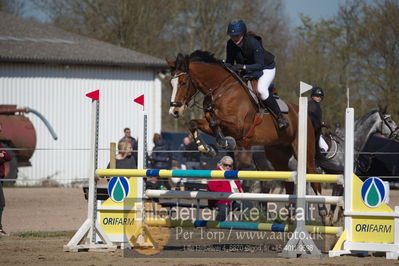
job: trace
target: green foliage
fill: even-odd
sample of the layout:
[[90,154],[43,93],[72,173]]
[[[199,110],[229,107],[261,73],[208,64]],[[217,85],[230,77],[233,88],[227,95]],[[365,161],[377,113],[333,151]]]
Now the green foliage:
[[[282,1],[264,0],[160,0],[156,1],[138,0],[31,0],[51,15],[54,24],[65,29],[141,52],[163,58],[174,59],[178,52],[189,53],[197,49],[212,51],[219,58],[225,58],[226,28],[229,21],[236,18],[244,19],[249,28],[263,37],[264,46],[276,55],[277,73],[274,82],[280,94],[290,102],[298,102],[299,80],[325,89],[326,96],[322,106],[325,121],[332,123],[343,121],[344,108],[347,104],[346,90],[350,89],[350,105],[356,108],[357,117],[377,105],[389,105],[389,109],[395,119],[399,114],[399,63],[399,2],[395,0],[376,0],[372,3],[361,0],[348,0],[341,5],[336,15],[330,20],[322,19],[316,22],[302,15],[302,26],[290,33]],[[183,119],[175,120],[168,115],[171,89],[167,79],[164,82],[162,107],[163,113],[163,130],[174,131],[185,131],[189,120],[202,116],[202,108],[192,108]],[[10,1],[0,0],[1,3]]]
[[[228,38],[226,34],[226,28],[230,20],[238,18],[245,19],[249,29],[263,36],[263,44],[279,58],[279,64],[283,65],[286,57],[285,51],[289,42],[289,33],[286,18],[283,13],[284,8],[282,1],[266,0],[209,0],[205,1],[195,0],[160,0],[156,1],[140,0],[131,1],[126,0],[33,0],[42,10],[46,10],[52,17],[53,24],[61,28],[148,54],[162,58],[174,59],[179,52],[188,54],[197,49],[206,50],[214,53],[217,58],[225,58],[225,45]],[[202,108],[191,108],[184,118],[177,120],[168,115],[171,87],[166,80],[163,89],[162,115],[163,119],[163,130],[170,131],[186,131],[188,120],[202,116]],[[201,106],[201,97],[198,97],[198,106]]]
[[[282,73],[285,83],[294,88],[294,92],[298,91],[299,81],[301,80],[315,86],[322,86],[325,90],[326,96],[322,105],[324,120],[333,123],[343,120],[343,113],[347,103],[346,90],[350,89],[350,105],[356,108],[356,114],[360,115],[378,105],[388,105],[391,113],[397,117],[399,112],[397,103],[399,99],[399,2],[387,0],[375,1],[373,5],[368,5],[363,1],[346,1],[332,20],[321,20],[313,23],[309,18],[302,16],[302,26],[298,28],[296,42],[292,50],[292,55],[287,62],[287,72]],[[296,93],[292,93],[292,98],[298,97]]]

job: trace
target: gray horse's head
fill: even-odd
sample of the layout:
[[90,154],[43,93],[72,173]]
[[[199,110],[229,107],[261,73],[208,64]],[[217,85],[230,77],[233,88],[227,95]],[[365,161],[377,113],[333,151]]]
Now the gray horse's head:
[[394,140],[399,141],[399,129],[396,123],[392,118],[391,116],[392,115],[387,112],[387,108],[383,108],[379,108],[378,112],[380,119],[377,124],[377,133],[379,133],[384,136]]
[[396,122],[392,119],[391,115],[387,112],[387,108],[381,108],[377,109],[373,109],[368,112],[360,117],[355,123],[355,149],[360,152],[364,147],[368,139],[375,134],[379,134],[390,139],[399,140],[398,137],[399,130]]

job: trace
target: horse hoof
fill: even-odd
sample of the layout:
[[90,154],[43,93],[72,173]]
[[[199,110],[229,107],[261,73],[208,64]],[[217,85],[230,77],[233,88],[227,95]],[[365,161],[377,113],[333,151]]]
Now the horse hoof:
[[216,146],[212,144],[208,145],[206,145],[206,147],[207,151],[203,154],[206,156],[211,158],[215,158],[218,154],[218,150]]
[[236,147],[236,142],[234,138],[232,137],[229,136],[225,137],[225,139],[226,147],[224,147],[228,150],[234,150]]
[[322,216],[322,221],[324,226],[328,226],[332,225],[331,222],[331,220],[329,216],[324,216],[323,218]]
[[323,208],[319,208],[319,215],[323,217],[329,216],[327,214],[327,210],[324,206]]

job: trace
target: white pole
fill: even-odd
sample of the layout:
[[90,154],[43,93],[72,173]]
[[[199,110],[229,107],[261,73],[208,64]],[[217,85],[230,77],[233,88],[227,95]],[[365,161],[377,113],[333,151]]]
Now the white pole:
[[[137,169],[145,169],[145,151],[146,135],[145,133],[146,129],[146,125],[145,125],[147,118],[147,114],[143,111],[142,115],[139,118],[139,124],[138,145],[138,162]],[[138,200],[142,198],[143,196],[143,178],[138,178],[137,184],[138,188],[138,190],[137,194]]]
[[[297,189],[296,194],[298,199],[297,202],[297,207],[304,212],[305,208],[304,201],[301,199],[304,199],[306,194],[306,178],[307,144],[307,122],[308,116],[307,111],[308,107],[307,97],[299,97],[299,111],[298,134],[298,151],[297,180],[296,187]],[[297,224],[305,226],[305,216],[304,215],[297,217]]]
[[[96,100],[92,99],[91,126],[91,134],[90,149],[88,175],[89,186],[88,199],[88,217],[82,225],[64,248],[64,251],[78,251],[88,249],[101,249],[111,251],[115,250],[116,246],[111,241],[99,224],[97,220],[97,207],[96,196],[97,188],[95,180],[95,175],[98,163],[98,143],[99,121],[99,99]],[[104,244],[96,244],[96,233],[100,237]],[[86,244],[79,244],[85,240]]]
[[[354,108],[346,108],[345,129],[345,158],[344,179],[345,183],[344,192],[344,208],[345,212],[352,212],[352,178],[354,162]],[[351,216],[345,215],[344,222],[344,227],[347,232],[347,240],[350,241],[352,240],[352,223]]]
[[[298,155],[297,153],[298,160],[296,184],[296,193],[297,197],[296,206],[297,213],[296,214],[296,228],[294,233],[287,243],[283,250],[279,255],[283,257],[296,258],[299,256],[306,257],[321,258],[321,253],[310,236],[305,225],[305,207],[306,203],[305,199],[306,193],[306,177],[307,145],[307,135],[308,107],[307,97],[299,96],[299,103],[298,126]],[[312,88],[310,85],[300,81],[300,93],[301,95]]]
[[99,101],[93,100],[92,103],[91,133],[90,150],[90,156],[88,174],[89,184],[88,207],[88,218],[91,222],[90,230],[88,235],[88,239],[90,244],[94,243],[96,238],[95,234],[96,234],[95,230],[97,209],[96,198],[96,190],[97,188],[95,180],[95,170],[97,169],[98,149],[98,133],[99,105]]

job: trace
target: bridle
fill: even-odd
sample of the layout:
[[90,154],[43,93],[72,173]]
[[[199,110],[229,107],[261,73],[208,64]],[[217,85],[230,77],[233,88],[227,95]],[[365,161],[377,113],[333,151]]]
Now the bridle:
[[[230,76],[231,75],[227,75],[219,84],[212,88],[209,88],[205,94],[205,98],[210,96],[211,98],[211,102],[210,106],[214,106],[214,104],[218,99],[222,97],[224,93],[232,87],[236,82],[225,88],[221,93],[214,97],[213,93],[219,88],[223,85],[223,84]],[[189,90],[191,85],[192,87],[194,82],[188,72],[182,72],[178,74],[175,74],[172,78],[172,79],[179,78],[179,77],[184,75],[188,75],[188,86],[187,90]],[[189,101],[187,94],[182,102],[178,102],[174,101],[175,102],[170,102],[170,107],[180,107]],[[189,98],[195,97],[195,95],[199,93],[199,90],[195,90],[197,91]]]
[[[187,75],[188,75],[188,82],[189,82],[187,90],[188,89],[189,89],[192,82],[190,75],[186,72],[182,72],[178,74],[176,74],[170,79],[172,80],[177,78],[177,80],[180,76]],[[183,106],[183,102],[179,102],[173,101],[175,102],[170,102],[170,107],[181,107]],[[184,99],[184,103],[186,102],[188,97],[187,98],[187,94]]]
[[381,127],[380,132],[383,132],[383,127],[384,123],[388,128],[390,131],[390,133],[388,137],[390,139],[394,138],[398,135],[399,131],[399,127],[397,125],[396,128],[393,128],[389,122],[386,120],[392,116],[390,115],[385,115],[380,112],[379,113],[379,114],[383,122],[383,124],[381,122]]

